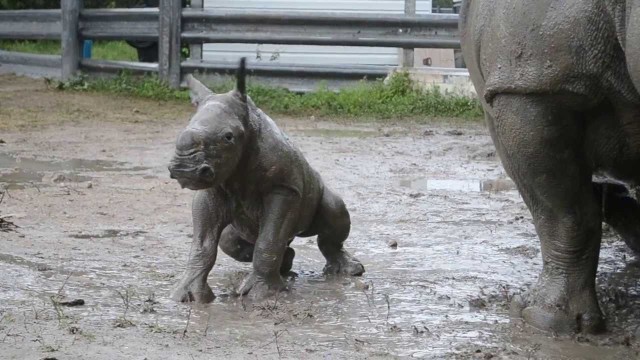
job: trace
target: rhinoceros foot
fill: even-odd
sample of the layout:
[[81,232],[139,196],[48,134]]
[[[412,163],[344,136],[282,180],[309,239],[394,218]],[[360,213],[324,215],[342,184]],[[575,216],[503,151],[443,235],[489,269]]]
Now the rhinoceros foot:
[[512,317],[523,319],[525,323],[538,329],[559,334],[580,333],[594,334],[604,331],[604,319],[596,298],[595,289],[584,289],[580,291],[567,291],[566,287],[548,280],[541,279],[535,287],[521,295],[517,295],[512,299],[510,312]]

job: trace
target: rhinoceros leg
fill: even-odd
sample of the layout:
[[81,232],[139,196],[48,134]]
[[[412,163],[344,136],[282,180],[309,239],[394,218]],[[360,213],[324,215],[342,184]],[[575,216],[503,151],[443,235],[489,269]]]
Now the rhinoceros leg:
[[364,266],[354,257],[344,249],[343,244],[350,232],[350,215],[342,199],[336,195],[329,189],[325,188],[323,196],[312,226],[319,237],[317,239],[319,249],[327,261],[324,270],[324,274],[334,275],[341,274],[346,275],[357,276],[362,275],[365,271]]
[[263,200],[263,215],[260,221],[260,226],[256,242],[252,262],[254,271],[246,277],[240,285],[237,292],[241,295],[246,295],[254,299],[263,299],[274,295],[282,291],[288,290],[287,286],[283,280],[280,272],[287,252],[288,245],[295,236],[302,204],[300,194],[284,187],[274,187],[273,191],[265,196]]
[[635,253],[640,254],[640,205],[632,196],[626,186],[620,184],[608,183],[597,183],[595,186],[597,192],[601,197],[603,205],[605,222],[609,224]]
[[535,227],[541,242],[543,268],[536,285],[522,296],[515,297],[512,303],[512,315],[523,318],[529,324],[541,329],[567,333],[572,331],[595,332],[603,330],[603,317],[596,298],[595,281],[600,246],[602,214],[597,195],[592,185],[592,173],[585,156],[580,116],[563,106],[565,100],[551,96],[521,95],[498,95],[495,99],[488,120],[491,132],[505,168],[516,184],[533,217]]
[[[245,240],[233,225],[228,225],[223,231],[220,237],[219,246],[222,251],[229,256],[234,259],[241,262],[252,262],[255,248],[255,240],[252,242]],[[295,251],[291,247],[287,247],[280,270],[281,275],[287,275],[291,269],[295,255]]]
[[226,254],[237,261],[244,262],[251,262],[252,260],[255,247],[254,243],[249,242],[242,238],[239,232],[235,229],[233,225],[228,225],[223,231],[220,238],[219,245],[220,249]]
[[228,223],[227,217],[219,203],[219,198],[214,189],[205,191],[196,191],[192,206],[192,211],[194,234],[188,262],[182,280],[173,292],[172,297],[175,301],[187,302],[208,303],[214,300],[215,296],[207,282],[208,275],[216,262],[218,243],[222,230]]

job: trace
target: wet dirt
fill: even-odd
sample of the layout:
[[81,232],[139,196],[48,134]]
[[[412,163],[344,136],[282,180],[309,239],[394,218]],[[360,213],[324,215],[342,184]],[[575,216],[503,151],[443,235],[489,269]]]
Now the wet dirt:
[[[62,161],[56,160],[44,161],[31,158],[23,158],[19,157],[14,154],[0,153],[0,183],[4,183],[4,187],[8,189],[24,188],[25,184],[30,184],[39,183],[43,185],[49,185],[49,183],[58,183],[66,181],[77,182],[89,181],[92,177],[79,175],[77,173],[91,173],[109,171],[120,171],[124,170],[135,171],[145,170],[147,168],[141,167],[125,167],[126,163],[122,163],[113,161],[77,159],[71,159]],[[54,174],[48,181],[43,181],[46,174]]]
[[[320,274],[324,263],[313,238],[294,241],[296,277],[290,277],[291,291],[259,304],[231,296],[233,288],[251,268],[221,254],[208,280],[218,298],[210,305],[184,305],[167,298],[180,277],[188,255],[191,239],[190,193],[169,178],[166,168],[176,136],[190,115],[189,106],[85,93],[67,93],[48,90],[37,80],[0,76],[0,98],[0,186],[5,193],[0,215],[9,214],[18,231],[0,233],[0,357],[10,359],[183,359],[274,359],[467,358],[492,359],[638,359],[640,328],[640,263],[612,232],[606,232],[597,281],[599,296],[610,330],[602,336],[558,336],[537,332],[508,317],[508,299],[532,284],[541,268],[539,245],[528,211],[497,159],[486,129],[480,124],[394,124],[374,122],[365,124],[275,118],[331,187],[343,196],[351,212],[353,226],[346,247],[365,264],[367,271],[363,278],[332,279]],[[78,303],[81,298],[85,305],[61,306],[65,301]],[[36,95],[37,101],[23,100]]]

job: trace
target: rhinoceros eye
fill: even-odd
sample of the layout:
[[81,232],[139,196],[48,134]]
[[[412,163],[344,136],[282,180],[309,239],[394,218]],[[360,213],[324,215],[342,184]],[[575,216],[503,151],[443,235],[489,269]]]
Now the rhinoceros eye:
[[234,136],[232,132],[226,132],[224,136],[225,140],[229,141],[229,142],[233,141],[234,137]]

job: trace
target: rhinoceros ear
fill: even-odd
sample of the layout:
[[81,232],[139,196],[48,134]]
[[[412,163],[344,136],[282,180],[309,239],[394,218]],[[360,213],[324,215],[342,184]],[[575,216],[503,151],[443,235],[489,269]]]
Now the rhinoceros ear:
[[236,75],[237,81],[235,90],[241,100],[245,103],[247,102],[246,87],[246,58],[242,57],[240,60]]
[[203,84],[190,74],[186,78],[187,85],[190,91],[190,96],[192,104],[198,106],[203,103],[206,99],[215,94]]

